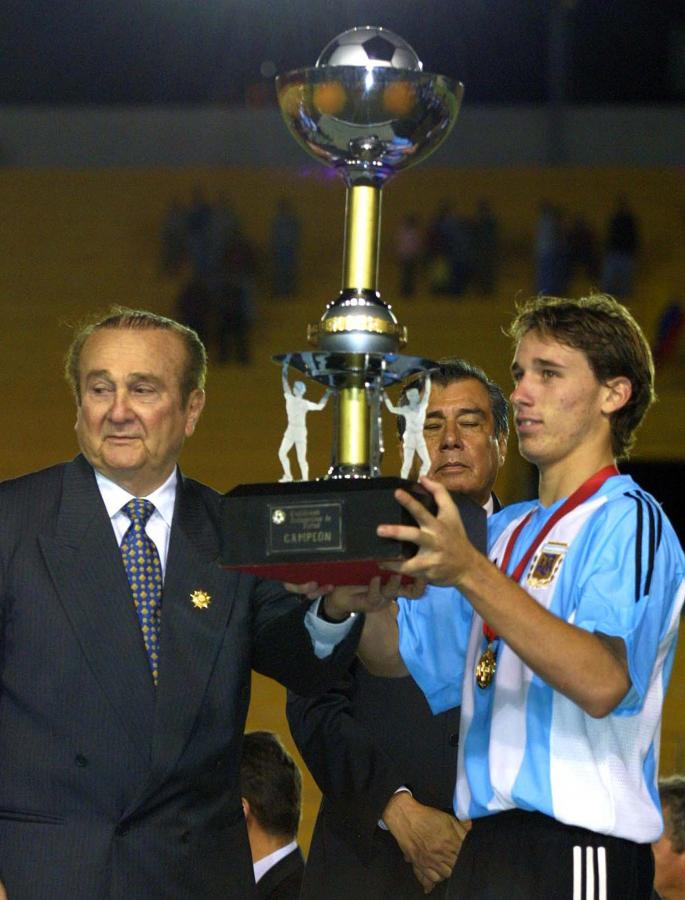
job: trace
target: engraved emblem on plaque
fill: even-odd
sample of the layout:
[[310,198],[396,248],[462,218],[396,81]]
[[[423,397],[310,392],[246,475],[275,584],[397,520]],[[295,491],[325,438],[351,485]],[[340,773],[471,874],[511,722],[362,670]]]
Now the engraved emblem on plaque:
[[282,504],[270,510],[270,521],[269,538],[267,551],[269,555],[287,553],[297,554],[338,550],[343,550],[342,515],[344,502],[326,501],[320,502]]

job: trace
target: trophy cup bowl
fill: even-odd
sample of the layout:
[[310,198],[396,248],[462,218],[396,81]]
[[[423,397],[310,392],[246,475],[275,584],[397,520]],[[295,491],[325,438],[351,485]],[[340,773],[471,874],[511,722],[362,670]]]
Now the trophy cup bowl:
[[444,76],[429,74],[419,70],[387,68],[363,68],[347,65],[317,66],[291,72],[277,78],[277,94],[283,117],[292,135],[301,146],[323,164],[339,170],[347,184],[371,184],[381,186],[396,173],[418,163],[431,153],[449,132],[457,117],[463,93],[462,84]]
[[[415,483],[394,477],[381,477],[382,442],[381,407],[384,387],[437,366],[428,359],[398,353],[407,341],[406,331],[378,291],[381,191],[388,178],[426,158],[449,134],[460,108],[464,87],[453,79],[424,72],[417,54],[405,40],[384,28],[366,27],[350,29],[328,43],[314,67],[295,70],[275,79],[283,119],[296,141],[321,163],[340,172],[347,190],[342,287],[338,296],[328,304],[319,322],[308,325],[307,337],[314,350],[279,354],[273,361],[295,369],[327,387],[334,397],[334,445],[330,467],[324,480],[240,486],[227,494],[225,525],[231,539],[221,559],[225,565],[296,583],[312,581],[329,584],[363,583],[379,572],[378,560],[412,555],[416,547],[378,538],[374,531],[379,522],[415,524],[393,497],[398,485],[430,504],[431,496]],[[484,544],[484,512],[463,498],[457,498],[468,533]],[[252,533],[241,538],[246,520],[252,524]]]

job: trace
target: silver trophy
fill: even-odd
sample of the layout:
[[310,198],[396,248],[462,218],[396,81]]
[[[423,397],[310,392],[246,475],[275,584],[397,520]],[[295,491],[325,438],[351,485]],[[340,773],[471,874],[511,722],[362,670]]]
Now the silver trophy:
[[366,26],[350,29],[332,40],[323,50],[314,67],[292,71],[275,79],[279,104],[288,129],[301,146],[323,164],[338,169],[347,187],[342,286],[339,296],[329,304],[319,322],[308,326],[307,338],[314,351],[278,355],[274,361],[290,365],[334,391],[334,448],[327,478],[366,478],[379,476],[382,452],[381,407],[383,388],[414,374],[435,367],[428,359],[398,353],[407,341],[406,328],[400,325],[390,306],[382,301],[378,288],[378,270],[382,187],[396,173],[423,160],[443,142],[457,119],[464,86],[444,76],[426,73],[414,49],[399,36],[383,28]]
[[[378,560],[406,555],[416,549],[376,537],[375,528],[379,522],[412,521],[393,497],[398,485],[422,494],[421,487],[399,478],[381,477],[382,440],[381,409],[385,387],[436,366],[426,358],[399,354],[407,339],[406,331],[377,290],[382,188],[393,175],[429,156],[449,134],[459,111],[464,86],[446,77],[424,72],[416,52],[399,36],[381,27],[358,27],[345,32],[327,44],[314,67],[293,71],[275,79],[279,103],[288,128],[300,145],[320,162],[339,171],[347,187],[342,286],[339,296],[329,303],[320,321],[308,327],[309,351],[285,353],[273,358],[281,367],[290,423],[279,452],[281,458],[300,438],[299,458],[306,435],[304,424],[306,410],[320,409],[332,394],[334,409],[334,445],[328,474],[323,480],[240,486],[227,495],[226,531],[231,536],[223,555],[225,565],[296,583],[361,584],[379,572]],[[289,387],[287,368],[292,367],[327,387],[326,397],[316,404],[304,400],[304,381]],[[477,528],[482,538],[484,515],[477,508]],[[291,481],[284,463],[284,481]]]

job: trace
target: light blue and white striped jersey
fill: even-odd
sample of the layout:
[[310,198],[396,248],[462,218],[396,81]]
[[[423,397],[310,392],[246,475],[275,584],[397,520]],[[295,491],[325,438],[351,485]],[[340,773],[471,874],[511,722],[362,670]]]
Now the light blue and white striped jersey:
[[[626,475],[609,478],[598,492],[563,518],[549,531],[521,577],[520,585],[542,605],[562,619],[588,631],[621,637],[625,643],[632,687],[610,715],[596,720],[536,676],[501,639],[497,641],[497,672],[491,685],[483,690],[475,684],[475,666],[487,644],[482,632],[483,621],[455,589],[430,588],[419,601],[400,600],[400,654],[436,713],[462,703],[455,811],[460,818],[474,818],[513,808],[539,811],[560,821],[639,842],[656,841],[662,829],[657,783],[661,716],[664,695],[672,667],[680,613],[685,595],[685,558],[675,533],[655,500]],[[498,562],[513,531],[530,510],[534,512],[517,540],[508,568],[511,573],[540,529],[564,500],[546,509],[534,501],[510,506],[489,519],[490,559]]]

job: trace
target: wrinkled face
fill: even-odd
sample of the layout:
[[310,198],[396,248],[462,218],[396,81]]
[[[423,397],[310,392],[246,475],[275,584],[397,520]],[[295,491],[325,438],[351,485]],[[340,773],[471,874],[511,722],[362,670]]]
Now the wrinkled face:
[[186,350],[179,336],[168,330],[116,328],[96,331],[86,340],[81,352],[79,376],[81,403],[77,411],[76,432],[81,451],[94,468],[135,495],[143,496],[160,486],[173,470],[186,437],[192,434],[204,404],[204,391],[194,390],[184,408],[181,401],[180,382],[186,359]]
[[489,498],[499,469],[506,457],[506,436],[496,437],[494,419],[487,389],[481,382],[471,377],[448,384],[432,386],[424,424],[424,436],[431,460],[430,477],[440,482],[449,490],[463,493],[482,506]]
[[610,401],[611,389],[599,383],[583,352],[531,331],[524,335],[517,347],[512,365],[512,373],[515,385],[511,399],[521,455],[542,470],[559,463],[570,464],[574,461],[580,463],[592,453],[611,451],[609,412],[615,408]]

